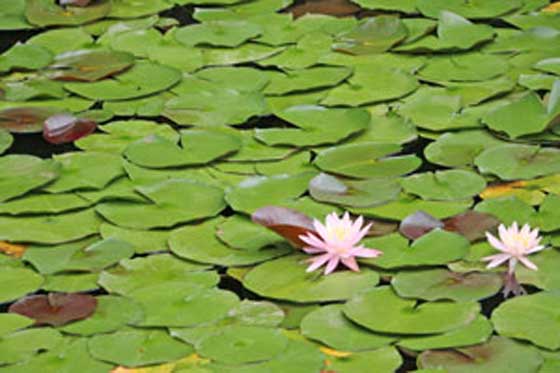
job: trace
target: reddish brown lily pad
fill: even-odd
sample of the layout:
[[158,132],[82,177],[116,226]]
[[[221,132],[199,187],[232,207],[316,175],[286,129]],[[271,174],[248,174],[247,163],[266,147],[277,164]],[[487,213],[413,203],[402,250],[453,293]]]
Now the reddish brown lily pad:
[[58,114],[48,118],[44,123],[43,134],[43,138],[48,142],[54,144],[60,144],[72,142],[93,133],[97,127],[97,123],[92,120],[78,118],[70,114]]
[[13,304],[9,308],[9,312],[19,314],[35,320],[35,325],[47,325],[58,326],[66,324],[73,321],[85,319],[93,314],[97,305],[97,299],[91,295],[74,293],[67,294],[57,293],[50,293],[46,295],[35,295],[23,298]]
[[499,220],[490,214],[474,211],[469,211],[444,220],[444,229],[462,234],[464,236],[471,241],[486,237],[485,236],[485,232],[493,229],[498,226]]
[[308,0],[287,9],[296,19],[306,14],[322,14],[340,17],[351,16],[362,9],[348,0]]
[[49,68],[53,70],[49,75],[51,79],[66,81],[84,81],[91,82],[103,79],[123,71],[134,64],[134,56],[129,53],[120,51],[100,50],[79,50],[62,54],[57,56]]
[[316,232],[313,226],[313,220],[307,216],[297,211],[288,208],[273,206],[266,206],[255,211],[252,215],[252,220],[256,223],[264,226],[272,230],[287,239],[290,243],[296,247],[301,247],[305,245],[298,236]]
[[423,211],[418,211],[406,217],[401,223],[399,229],[402,234],[406,237],[410,239],[414,240],[422,236],[427,233],[436,228],[444,228],[444,223],[438,219]]
[[20,107],[16,108],[9,108],[0,111],[0,129],[5,129],[12,133],[40,133],[43,129],[43,125],[46,119],[56,114],[60,113],[61,109],[48,107]]

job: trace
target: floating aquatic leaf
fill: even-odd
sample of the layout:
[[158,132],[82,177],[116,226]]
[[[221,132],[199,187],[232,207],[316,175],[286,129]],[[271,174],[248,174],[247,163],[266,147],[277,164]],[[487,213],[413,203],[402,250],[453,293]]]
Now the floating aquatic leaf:
[[383,16],[372,17],[364,19],[356,28],[348,32],[338,35],[334,45],[334,49],[357,55],[384,52],[402,40],[407,36],[407,28],[398,17],[381,15]]
[[95,131],[97,126],[96,122],[92,120],[78,118],[69,114],[59,114],[48,118],[45,120],[43,130],[43,138],[48,142],[54,144],[62,144],[72,142],[81,138],[87,136]]
[[344,305],[343,311],[345,315],[355,322],[369,329],[379,332],[401,334],[432,334],[446,332],[470,324],[477,316],[481,305],[475,302],[428,302],[417,305],[414,300],[408,300],[398,297],[389,286],[382,286],[359,293]]
[[498,0],[489,0],[485,1],[477,0],[472,0],[465,4],[462,0],[418,0],[416,5],[420,12],[426,16],[436,18],[442,10],[447,10],[461,15],[466,18],[476,19],[493,18],[508,13],[513,10],[520,8],[523,4],[523,2],[519,0],[506,0],[502,1]]
[[40,187],[56,179],[59,175],[60,165],[52,160],[43,160],[39,158],[28,155],[7,155],[0,158],[0,201],[5,201],[24,194],[29,191]]
[[10,283],[10,286],[4,286],[0,291],[0,302],[7,302],[15,300],[30,293],[34,292],[40,288],[44,281],[43,277],[38,274],[34,271],[26,268],[20,268],[0,267],[0,281],[7,284]]
[[95,310],[97,305],[97,300],[92,295],[75,293],[65,294],[50,293],[46,295],[34,295],[21,299],[14,303],[9,308],[9,312],[20,314],[35,320],[35,325],[49,325],[58,326],[66,324],[72,321],[80,320],[90,317]]
[[52,107],[27,107],[18,107],[2,109],[0,111],[0,128],[8,131],[12,133],[37,133],[42,131],[46,119],[56,114],[59,114],[65,111],[60,109]]
[[210,21],[199,24],[186,27],[180,28],[175,32],[175,37],[179,42],[188,46],[203,45],[207,45],[227,47],[236,47],[248,40],[257,37],[261,32],[261,28],[256,24],[245,21]]
[[437,228],[444,228],[444,223],[423,211],[418,211],[403,219],[399,227],[399,231],[405,236],[410,239],[414,240]]
[[102,50],[89,50],[85,49],[81,50],[68,52],[57,55],[49,67],[48,76],[52,79],[67,81],[81,81],[90,82],[97,81],[118,73],[133,65],[134,59],[132,55],[126,52]]
[[18,43],[0,56],[0,72],[4,73],[14,69],[22,70],[35,70],[40,69],[48,65],[52,59],[52,55],[48,50],[43,47]]
[[107,16],[111,9],[111,1],[107,0],[99,0],[92,4],[86,7],[76,6],[71,5],[65,6],[60,5],[56,2],[49,0],[30,0],[26,2],[25,15],[28,21],[34,25],[42,27],[47,26],[72,26],[84,24]]
[[45,352],[51,349],[57,345],[62,341],[62,335],[56,330],[49,328],[34,328],[20,331],[4,336],[0,339],[0,347],[2,347],[0,354],[0,363],[7,365],[17,363],[28,359],[37,353],[41,352]]
[[473,172],[460,170],[448,170],[425,173],[421,173],[412,175],[405,178],[400,182],[403,188],[407,193],[417,195],[426,200],[464,200],[481,192],[486,186],[486,182],[483,177]]
[[251,216],[253,222],[261,225],[277,233],[298,247],[303,246],[304,244],[299,237],[309,232],[314,232],[315,230],[312,219],[305,215],[297,211],[288,208],[275,206],[266,206],[255,211]]

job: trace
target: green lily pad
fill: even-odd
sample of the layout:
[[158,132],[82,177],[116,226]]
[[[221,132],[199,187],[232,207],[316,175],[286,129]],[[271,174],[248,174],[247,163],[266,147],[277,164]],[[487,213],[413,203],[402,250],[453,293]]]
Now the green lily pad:
[[[267,72],[254,68],[246,67],[231,67],[212,67],[197,71],[194,75],[198,78],[208,81],[225,88],[237,90],[243,92],[249,92],[260,91],[269,84],[270,78]],[[196,88],[195,89],[187,90],[187,92],[197,92]]]
[[104,223],[100,227],[100,234],[104,239],[113,238],[127,242],[133,246],[136,253],[140,254],[164,251],[168,250],[167,242],[170,232],[168,231],[140,230],[128,229]]
[[57,244],[72,241],[92,235],[97,233],[99,228],[100,220],[92,209],[89,209],[77,212],[73,212],[51,216],[47,215],[23,217],[0,217],[0,240],[4,240],[16,242],[29,242],[45,244]]
[[268,177],[264,176],[257,176],[248,178],[237,185],[229,189],[226,193],[226,201],[234,210],[250,214],[262,207],[269,205],[282,205],[295,200],[306,192],[309,181],[314,177],[314,173],[308,172],[294,175],[284,174],[276,175]]
[[515,196],[505,196],[507,197],[495,198],[486,200],[479,203],[475,206],[475,211],[479,212],[488,213],[497,217],[504,224],[509,225],[516,221],[520,223],[528,222],[535,213],[532,207]]
[[65,245],[50,247],[29,247],[25,252],[24,259],[29,262],[42,273],[46,274],[50,274],[63,271],[77,271],[96,272],[117,263],[119,260],[131,257],[134,253],[134,249],[129,243],[110,238],[110,239],[94,242],[87,240],[83,242],[71,243]]
[[486,182],[484,178],[474,172],[461,170],[446,170],[440,171],[415,174],[405,178],[400,182],[403,188],[407,193],[417,195],[426,200],[464,200],[476,195],[486,188]]
[[26,21],[24,13],[25,13],[25,0],[7,0],[4,5],[5,5],[4,9],[0,13],[0,30],[11,30],[26,29],[33,27]]
[[35,328],[15,332],[11,334],[0,337],[0,362],[4,365],[17,363],[28,359],[39,352],[47,351],[58,345],[62,340],[62,335],[54,329],[50,328]]
[[403,360],[397,349],[393,347],[384,347],[373,351],[354,353],[347,357],[331,358],[328,359],[328,368],[338,372],[358,373],[366,371],[373,368],[388,372],[392,372],[397,371],[402,364]]
[[556,75],[560,75],[560,58],[549,58],[542,60],[535,64],[534,67],[535,69],[549,73],[555,74]]
[[[523,266],[516,267],[516,277],[520,283],[529,284],[543,290],[552,291],[560,290],[560,277],[556,269],[559,262],[560,264],[560,252],[556,249],[551,248],[543,251],[531,256],[530,260],[536,264],[539,270],[535,271],[531,270]],[[556,245],[553,241],[552,245]]]
[[230,326],[221,330],[216,334],[210,336],[197,343],[196,348],[197,352],[204,357],[209,358],[220,363],[237,365],[270,360],[285,350],[288,344],[288,338],[282,334],[281,330],[277,329],[267,328],[252,326]]
[[406,13],[417,13],[418,11],[416,8],[416,0],[356,0],[355,3],[366,9],[379,10],[392,10],[401,12]]
[[333,48],[337,50],[356,55],[385,52],[406,37],[408,33],[406,26],[403,24],[399,17],[382,15],[364,19],[352,30],[338,35]]
[[323,306],[307,314],[303,319],[300,326],[302,334],[308,338],[319,341],[336,350],[347,351],[356,351],[376,349],[390,344],[397,339],[391,336],[373,333],[353,323],[345,317],[342,311],[343,305],[331,305]]
[[77,335],[86,336],[108,333],[118,330],[124,326],[131,323],[137,322],[143,318],[143,314],[140,306],[128,298],[110,295],[106,295],[97,297],[97,305],[94,313],[86,319],[75,322],[62,327],[60,330],[66,333]]
[[288,71],[284,74],[272,74],[270,82],[265,88],[264,93],[268,95],[283,95],[291,93],[335,86],[350,76],[353,72],[349,68],[343,67],[314,67],[309,69]]
[[[113,112],[115,115],[128,116],[156,117],[160,115],[164,109],[164,105],[167,100],[166,97],[170,97],[166,91],[162,93],[153,95],[144,98],[116,101],[107,101],[103,103],[103,109]],[[146,137],[144,135],[140,138]]]
[[345,315],[355,322],[373,331],[400,334],[427,334],[442,333],[468,325],[476,319],[481,306],[475,302],[429,302],[418,305],[414,300],[406,300],[398,297],[389,286],[382,286],[365,291],[356,295],[344,305],[343,311]]
[[322,31],[315,31],[306,34],[298,40],[297,44],[289,46],[280,50],[276,49],[274,53],[270,53],[270,57],[258,61],[257,63],[262,66],[275,66],[283,70],[295,70],[308,68],[318,64],[322,56],[330,51],[332,43],[332,36]]
[[543,361],[543,359],[539,352],[533,347],[517,343],[509,339],[495,336],[486,343],[454,350],[428,350],[419,355],[418,360],[418,366],[422,368],[434,368],[445,369],[446,372],[461,373],[473,373],[483,371],[490,371],[498,373],[506,373],[511,371],[510,366],[515,366],[516,372],[523,373],[537,372]]
[[7,130],[1,129],[0,130],[0,155],[6,151],[8,149],[9,149],[13,142],[13,136]]
[[443,9],[439,16],[439,20],[437,30],[437,37],[433,36],[428,36],[417,41],[396,48],[397,51],[412,51],[416,52],[425,51],[438,51],[459,49],[460,50],[468,50],[481,43],[492,39],[495,33],[491,26],[475,24],[457,14]]
[[268,246],[283,243],[284,239],[266,228],[253,222],[249,219],[240,215],[233,215],[217,226],[216,234],[218,238],[232,248],[241,250],[256,251]]
[[34,323],[32,319],[26,317],[18,314],[12,313],[2,313],[0,316],[0,337],[7,335],[15,331],[26,328]]
[[112,293],[124,295],[128,295],[137,290],[147,288],[155,284],[161,285],[179,283],[187,284],[193,287],[209,288],[217,284],[219,279],[216,273],[211,271],[204,271],[209,267],[202,265],[185,261],[168,254],[160,254],[158,255],[152,255],[142,258],[126,259],[121,261],[117,267],[102,272],[99,279],[99,284]]
[[[414,76],[403,70],[399,69],[393,69],[386,66],[370,66],[366,65],[362,66],[357,65],[353,75],[348,79],[348,83],[343,84],[333,88],[321,102],[325,106],[356,106],[393,100],[404,96],[414,91],[419,87],[419,83]],[[377,74],[371,74],[372,69],[376,70]]]
[[331,109],[319,106],[309,105],[291,107],[276,113],[276,116],[298,127],[297,129],[293,128],[279,129],[274,128],[268,129],[256,129],[255,133],[255,137],[266,144],[274,146],[281,145],[289,145],[301,147],[336,143],[346,138],[367,128],[369,124],[370,116],[368,112],[362,109]]
[[79,371],[97,373],[108,372],[113,366],[95,359],[89,354],[87,346],[87,339],[83,338],[64,338],[60,343],[49,351],[32,356],[31,358],[19,364],[9,366],[4,368],[0,368],[0,371],[22,373],[35,371],[39,371],[47,373],[56,373],[66,371]]
[[465,326],[447,332],[440,335],[430,336],[408,337],[401,339],[397,344],[404,348],[416,351],[430,350],[435,349],[454,348],[484,343],[491,337],[493,331],[493,327],[489,320],[479,314],[473,322]]
[[365,268],[358,274],[347,271],[336,272],[328,276],[317,273],[307,273],[305,259],[309,257],[301,255],[291,255],[263,263],[250,270],[243,280],[243,284],[247,289],[265,297],[286,300],[299,303],[307,303],[333,301],[349,299],[360,291],[373,287],[379,280],[379,274]]
[[59,175],[60,169],[60,165],[56,162],[52,160],[43,160],[39,158],[28,155],[7,155],[0,158],[0,201],[5,201],[19,196],[55,180]]
[[263,95],[258,92],[241,92],[231,89],[225,89],[219,86],[215,86],[193,93],[182,93],[178,96],[167,101],[162,115],[168,118],[174,122],[181,125],[192,125],[204,127],[215,127],[227,125],[233,125],[242,123],[254,116],[260,116],[265,114],[267,110]]
[[158,13],[168,8],[172,7],[172,2],[164,0],[113,0],[112,4],[111,11],[107,16],[111,18],[136,18]]
[[524,1],[518,0],[472,0],[466,3],[461,0],[418,0],[416,5],[422,14],[428,17],[437,18],[442,10],[447,10],[458,14],[466,18],[475,19],[480,19],[491,18],[503,15],[521,7]]
[[478,53],[468,53],[466,54],[435,57],[430,60],[425,68],[420,71],[418,75],[425,80],[438,82],[445,81],[482,81],[498,77],[504,74],[509,68],[506,60],[502,56]]
[[72,273],[68,274],[62,274],[48,275],[42,287],[43,290],[50,292],[60,292],[64,293],[85,292],[98,290],[99,286],[97,283],[98,277],[98,273],[81,273],[75,274]]
[[[485,116],[483,120],[492,130],[505,132],[511,138],[515,138],[526,135],[539,133],[546,129],[549,125],[560,118],[560,80],[558,80],[554,85],[549,102],[546,109],[541,102],[538,95],[534,93],[530,93],[526,95],[521,99],[492,111]],[[524,120],[519,120],[520,116],[523,116]],[[559,99],[554,100],[553,97],[559,97]]]
[[88,349],[91,355],[96,359],[131,367],[164,363],[180,359],[188,355],[193,352],[193,348],[189,345],[175,339],[170,336],[163,330],[135,329],[126,329],[114,333],[94,336],[88,340]]
[[19,215],[33,213],[58,213],[87,207],[91,205],[91,203],[77,195],[73,194],[35,194],[24,197],[8,201],[9,202],[0,203],[0,214]]
[[34,292],[40,288],[44,281],[43,277],[31,269],[23,268],[19,268],[1,267],[0,272],[0,280],[4,283],[9,283],[12,285],[3,287],[0,291],[0,303],[2,303],[15,300],[30,293]]
[[[394,268],[410,266],[437,265],[445,264],[462,258],[467,254],[470,244],[466,238],[458,234],[439,229],[434,229],[413,242],[410,246],[387,246],[382,248],[383,255],[377,258],[367,260],[367,263],[373,264],[382,268]],[[376,238],[371,239],[365,239],[363,243],[367,247],[376,248]]]
[[43,189],[51,193],[58,193],[71,191],[79,189],[102,189],[107,186],[110,182],[119,176],[124,174],[124,170],[122,167],[122,158],[106,153],[86,152],[71,152],[53,156],[54,160],[61,165],[60,176],[53,182]]
[[497,293],[501,288],[503,284],[501,276],[491,273],[477,273],[475,272],[463,274],[451,272],[445,269],[429,269],[406,272],[400,272],[391,280],[391,284],[399,296],[406,298],[415,298],[424,299],[430,301],[445,299],[457,301],[475,301],[489,297]]
[[494,137],[484,130],[465,130],[467,131],[445,133],[427,146],[424,150],[424,154],[427,160],[435,164],[448,167],[462,167],[474,165],[474,160],[480,153],[489,148],[503,144],[504,142]]
[[290,247],[271,247],[257,251],[247,250],[238,250],[230,248],[217,239],[215,234],[217,228],[224,220],[220,218],[205,222],[196,226],[188,226],[175,230],[171,235],[169,241],[169,245],[172,252],[180,257],[197,262],[202,263],[215,264],[225,266],[244,266],[261,262],[285,255],[290,252]]
[[241,141],[236,137],[224,132],[208,130],[183,130],[181,133],[181,148],[168,140],[153,136],[150,136],[130,144],[125,150],[124,155],[132,162],[144,167],[155,168],[176,167],[198,165],[209,163],[219,158],[223,157],[240,149],[241,145]]
[[25,44],[44,47],[56,55],[66,52],[83,49],[92,45],[94,41],[91,35],[84,30],[73,28],[62,28],[58,29],[52,29],[35,35],[28,40]]
[[429,211],[431,215],[439,219],[453,216],[463,212],[469,208],[472,204],[472,200],[460,201],[426,201],[408,194],[403,193],[394,201],[378,206],[359,208],[351,208],[350,210],[356,214],[360,214],[393,220],[401,220],[414,213],[420,210],[425,211]]
[[107,16],[111,9],[111,1],[107,0],[99,0],[86,7],[72,6],[61,6],[54,2],[49,0],[27,0],[25,10],[25,16],[28,21],[34,25],[42,27],[49,26],[74,26],[84,24]]
[[528,179],[560,172],[560,151],[555,148],[549,148],[531,145],[513,144],[505,144],[487,149],[475,158],[475,163],[481,173],[491,174],[495,174],[503,180]]
[[421,160],[414,155],[390,156],[401,151],[402,147],[395,144],[388,144],[368,142],[359,142],[361,143],[342,145],[326,149],[319,152],[314,162],[319,168],[325,171],[347,176],[359,178],[389,177],[407,174],[413,171],[421,165]]
[[208,45],[224,47],[236,47],[242,44],[246,41],[260,35],[262,30],[259,25],[246,21],[210,21],[181,28],[176,31],[175,37],[179,42],[188,46],[204,45]]
[[337,178],[327,174],[321,173],[312,179],[309,184],[309,191],[313,199],[323,202],[339,205],[363,208],[383,204],[398,198],[401,189],[397,180],[390,178],[374,178],[363,180],[354,180]]
[[4,73],[14,69],[37,70],[45,67],[52,61],[52,55],[48,50],[43,47],[18,43],[0,56],[0,72]]
[[98,129],[105,133],[101,134],[97,133],[82,138],[75,142],[75,145],[82,150],[98,152],[122,153],[128,145],[147,136],[152,135],[160,137],[172,142],[177,142],[180,136],[169,126],[151,121],[139,120],[127,120],[125,121],[115,121],[102,126],[98,126]]
[[144,312],[144,319],[136,324],[146,327],[192,327],[213,322],[224,318],[239,302],[237,295],[231,292],[214,288],[208,289],[188,284],[174,283],[167,283],[144,288],[135,291],[128,295],[140,304]]
[[96,205],[96,211],[112,223],[121,227],[139,229],[147,229],[161,227],[170,227],[180,223],[217,215],[225,206],[222,190],[216,187],[184,179],[169,179],[163,181],[140,186],[135,189],[154,203],[150,204],[116,201],[103,203]]
[[78,82],[64,84],[65,89],[80,96],[95,100],[122,100],[143,97],[166,89],[181,81],[181,75],[180,71],[174,68],[150,62],[137,62],[132,68],[123,73],[118,75],[113,79],[108,79],[90,83],[82,83]]
[[538,346],[553,350],[558,349],[560,346],[558,315],[558,304],[560,301],[560,295],[556,292],[542,292],[535,294],[511,299],[499,305],[494,311],[491,319],[497,332],[501,335],[509,337],[527,340]]

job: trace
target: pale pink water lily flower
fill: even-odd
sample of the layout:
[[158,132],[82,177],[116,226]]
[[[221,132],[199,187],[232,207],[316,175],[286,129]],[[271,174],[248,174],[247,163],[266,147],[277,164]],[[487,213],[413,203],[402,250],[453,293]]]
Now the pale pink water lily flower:
[[539,235],[539,230],[536,228],[532,230],[530,226],[526,223],[520,230],[516,221],[508,228],[502,224],[498,227],[499,239],[487,232],[486,235],[488,241],[493,247],[502,253],[485,257],[481,260],[489,262],[486,268],[494,268],[508,261],[508,274],[513,274],[516,264],[519,262],[531,270],[537,270],[538,268],[527,256],[542,250],[546,247],[540,244],[541,238]]
[[317,234],[311,233],[304,235],[300,235],[299,238],[308,245],[302,249],[309,254],[316,254],[315,257],[309,260],[311,263],[307,269],[307,272],[312,272],[326,264],[324,275],[332,273],[341,263],[353,271],[359,271],[359,267],[355,257],[370,258],[377,257],[383,253],[378,250],[366,248],[359,243],[369,231],[372,224],[364,226],[363,217],[359,217],[354,221],[351,220],[348,212],[341,218],[334,212],[326,216],[326,223],[323,225],[319,220],[314,220],[313,224]]

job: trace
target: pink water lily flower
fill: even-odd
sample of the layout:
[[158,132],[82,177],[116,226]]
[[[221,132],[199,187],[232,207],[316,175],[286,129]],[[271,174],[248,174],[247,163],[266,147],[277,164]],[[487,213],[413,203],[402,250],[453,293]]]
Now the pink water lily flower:
[[530,226],[526,223],[520,230],[516,221],[508,228],[502,224],[498,227],[499,239],[487,232],[486,235],[489,243],[502,253],[485,257],[481,260],[490,262],[486,268],[494,268],[508,261],[509,268],[508,274],[513,274],[516,264],[520,262],[529,269],[537,271],[538,267],[526,257],[529,255],[542,250],[546,247],[540,244],[541,239],[538,228],[531,230]]
[[300,235],[299,238],[308,245],[302,249],[309,254],[318,254],[314,258],[310,259],[311,263],[307,269],[307,272],[311,272],[326,264],[324,275],[332,273],[341,263],[353,271],[359,271],[359,267],[355,257],[372,258],[382,255],[382,251],[366,248],[358,244],[369,231],[372,225],[371,223],[363,227],[363,217],[359,217],[354,221],[351,220],[349,214],[345,213],[343,217],[339,218],[337,214],[333,212],[327,216],[325,226],[319,220],[314,220],[313,224],[317,234],[311,233],[304,235]]

